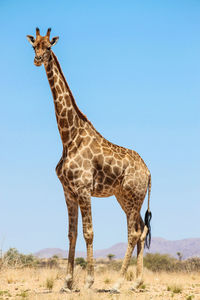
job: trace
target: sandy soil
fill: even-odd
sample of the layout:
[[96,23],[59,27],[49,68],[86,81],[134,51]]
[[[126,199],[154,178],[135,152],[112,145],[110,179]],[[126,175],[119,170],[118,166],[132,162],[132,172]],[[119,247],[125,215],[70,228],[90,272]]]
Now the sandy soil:
[[130,266],[127,277],[121,290],[120,294],[113,295],[108,293],[97,293],[95,289],[109,289],[118,277],[118,272],[106,270],[96,270],[95,275],[95,282],[91,290],[89,291],[84,290],[84,285],[85,271],[78,267],[76,267],[75,274],[75,287],[81,290],[80,292],[68,294],[60,294],[59,292],[62,286],[65,275],[64,269],[31,269],[27,268],[23,269],[5,269],[0,271],[0,300],[9,299],[13,299],[20,300],[24,299],[37,300],[63,300],[61,299],[72,300],[78,299],[83,300],[99,300],[103,299],[118,300],[122,299],[126,300],[135,299],[141,300],[154,299],[185,299],[189,300],[194,299],[200,299],[200,273],[154,273],[148,270],[144,269],[144,284],[137,290],[133,292],[129,290],[131,287],[131,280],[134,279],[135,268]]

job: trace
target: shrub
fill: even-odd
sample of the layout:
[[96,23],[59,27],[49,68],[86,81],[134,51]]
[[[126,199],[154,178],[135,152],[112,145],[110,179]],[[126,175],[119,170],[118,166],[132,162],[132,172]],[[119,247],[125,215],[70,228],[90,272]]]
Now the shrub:
[[13,248],[11,248],[4,254],[3,258],[4,262],[5,263],[10,266],[16,266],[14,265],[19,264],[20,259],[20,255],[17,249]]
[[115,256],[114,254],[108,254],[107,256],[110,262],[111,261],[112,261]]
[[53,257],[49,259],[48,259],[47,263],[47,267],[52,268],[57,268],[59,264],[58,263],[58,259],[54,257]]
[[171,285],[173,286],[168,286],[167,289],[167,291],[170,291],[174,293],[181,293],[182,289],[181,287],[176,285]]
[[187,296],[186,300],[192,300],[194,297],[194,295],[191,295]]
[[167,254],[162,255],[158,253],[154,254],[149,254],[148,252],[144,258],[144,266],[149,269],[153,271],[162,271],[175,272],[179,271],[181,272],[186,271],[184,272],[200,271],[200,258],[196,257],[190,258],[186,260],[182,260],[182,261],[176,259]]
[[[11,295],[8,290],[0,290],[0,296],[12,297],[11,296]],[[2,299],[4,299],[3,297]],[[7,297],[6,299],[8,299]]]
[[146,285],[144,284],[142,284],[138,287],[140,287],[140,289],[145,290],[146,289]]
[[59,263],[57,258],[56,260],[53,256],[52,258],[46,259],[41,259],[38,263],[38,267],[43,268],[57,268],[59,267]]
[[192,257],[194,258],[190,258],[184,261],[182,261],[182,263],[186,271],[190,272],[193,271],[200,271],[200,258],[198,257]]
[[86,268],[87,264],[87,263],[83,257],[77,257],[75,260],[75,264],[78,265],[80,265],[84,270]]
[[26,255],[19,253],[17,249],[15,248],[11,248],[4,254],[3,259],[3,264],[6,265],[13,267],[32,267],[37,265],[38,261],[34,256],[30,254],[31,255]]
[[163,255],[158,253],[154,254],[152,254],[148,253],[144,258],[144,266],[149,269],[155,272],[156,271],[173,271],[174,269],[174,267],[175,259],[171,257],[171,256],[167,254]]
[[25,291],[22,291],[15,296],[17,296],[21,297],[21,299],[27,298],[28,296],[28,290],[23,290]]
[[46,280],[46,284],[45,284],[47,289],[50,290],[52,290],[54,285],[54,279],[52,278],[47,278]]
[[104,283],[106,284],[110,284],[111,283],[111,279],[109,278],[105,278]]

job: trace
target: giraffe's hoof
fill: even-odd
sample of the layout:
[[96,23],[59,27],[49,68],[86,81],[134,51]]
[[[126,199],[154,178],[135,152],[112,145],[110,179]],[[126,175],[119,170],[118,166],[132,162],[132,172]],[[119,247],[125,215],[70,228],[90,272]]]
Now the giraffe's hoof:
[[109,290],[109,293],[112,294],[120,294],[120,291],[117,289],[113,288]]
[[138,291],[137,290],[137,288],[133,287],[129,288],[129,291],[134,292]]
[[60,289],[60,293],[73,293],[71,292],[73,291],[68,288],[64,287]]
[[120,293],[119,290],[115,289],[111,288],[113,289],[96,289],[95,291],[98,293],[106,293],[115,294],[119,294]]
[[135,291],[139,289],[142,285],[143,284],[143,280],[139,280],[139,281],[134,282],[131,288],[130,289],[131,291]]
[[94,278],[92,276],[88,276],[86,279],[85,285],[84,288],[86,289],[90,289],[94,282]]
[[74,289],[72,290],[68,288],[64,287],[60,289],[60,293],[79,293],[80,291],[80,289]]

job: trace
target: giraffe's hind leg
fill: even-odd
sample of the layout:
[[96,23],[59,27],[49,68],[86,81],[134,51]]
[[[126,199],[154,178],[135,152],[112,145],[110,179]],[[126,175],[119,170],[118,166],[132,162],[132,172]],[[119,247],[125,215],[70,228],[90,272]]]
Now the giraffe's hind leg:
[[140,227],[142,231],[142,233],[137,243],[137,262],[136,275],[136,279],[131,288],[132,289],[138,288],[143,282],[143,259],[144,245],[146,236],[148,232],[148,230],[147,226],[145,226],[143,221],[140,215]]
[[141,235],[141,232],[139,223],[140,215],[137,210],[132,209],[131,213],[127,215],[128,235],[128,244],[125,256],[123,262],[120,272],[120,276],[118,281],[114,284],[113,289],[113,291],[118,291],[120,288],[124,280],[125,275],[127,271],[134,248],[138,241]]
[[146,180],[139,182],[142,188],[138,189],[134,186],[134,182],[132,176],[126,176],[126,177],[123,183],[123,189],[121,194],[115,195],[122,208],[126,214],[127,218],[128,238],[128,246],[126,252],[120,272],[120,278],[113,287],[114,290],[118,290],[121,286],[124,280],[125,274],[126,274],[135,245],[137,244],[138,248],[137,269],[137,273],[136,280],[142,277],[142,266],[144,243],[140,239],[142,235],[144,224],[141,218],[140,213],[141,207],[145,197],[147,188],[148,181]]

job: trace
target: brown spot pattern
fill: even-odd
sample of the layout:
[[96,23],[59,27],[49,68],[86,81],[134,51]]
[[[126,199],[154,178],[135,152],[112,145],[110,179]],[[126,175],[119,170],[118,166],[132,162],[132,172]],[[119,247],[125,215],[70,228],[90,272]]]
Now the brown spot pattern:
[[63,143],[66,143],[69,139],[69,132],[67,131],[62,131],[62,139]]

